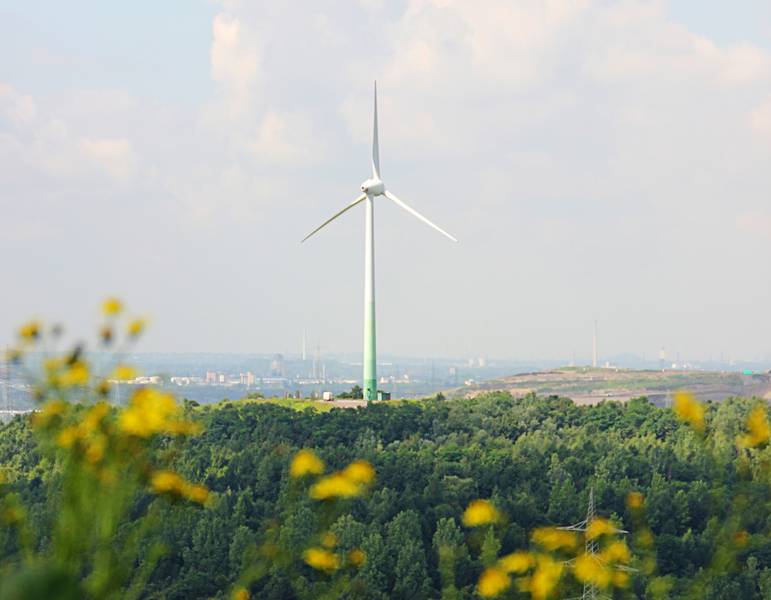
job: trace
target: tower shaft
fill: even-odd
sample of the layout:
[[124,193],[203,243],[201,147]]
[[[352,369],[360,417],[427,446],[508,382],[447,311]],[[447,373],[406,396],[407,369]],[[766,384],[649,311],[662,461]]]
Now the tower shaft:
[[377,400],[376,347],[375,307],[374,254],[374,206],[373,197],[368,195],[365,202],[365,253],[364,276],[364,310],[363,363],[363,399],[368,400]]

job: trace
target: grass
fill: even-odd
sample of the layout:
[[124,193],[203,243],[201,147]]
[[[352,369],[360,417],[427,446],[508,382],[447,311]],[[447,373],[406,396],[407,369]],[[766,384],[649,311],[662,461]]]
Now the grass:
[[331,410],[335,407],[328,402],[308,399],[278,398],[253,399],[229,400],[219,403],[220,406],[228,404],[242,404],[246,403],[255,404],[271,404],[291,409],[300,412],[309,409],[319,412],[327,412]]

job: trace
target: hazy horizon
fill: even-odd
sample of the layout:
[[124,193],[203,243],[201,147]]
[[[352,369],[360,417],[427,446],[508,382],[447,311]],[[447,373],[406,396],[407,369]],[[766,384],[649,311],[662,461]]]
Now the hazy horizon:
[[600,358],[629,352],[654,359],[663,345],[669,358],[771,361],[771,283],[766,262],[771,253],[771,5],[759,0],[725,4],[714,0],[630,1],[566,0],[472,3],[443,0],[329,2],[311,9],[234,0],[127,4],[0,2],[0,189],[2,276],[0,344],[12,343],[16,326],[33,315],[64,323],[79,339],[97,328],[100,299],[115,294],[152,323],[137,352],[298,353],[305,328],[309,346],[340,354],[361,351],[363,212],[355,209],[301,246],[298,240],[353,199],[369,171],[372,79],[378,79],[382,178],[400,197],[461,240],[455,245],[391,204],[376,202],[378,350],[381,356],[493,356],[519,360],[590,356],[593,320],[598,320]]

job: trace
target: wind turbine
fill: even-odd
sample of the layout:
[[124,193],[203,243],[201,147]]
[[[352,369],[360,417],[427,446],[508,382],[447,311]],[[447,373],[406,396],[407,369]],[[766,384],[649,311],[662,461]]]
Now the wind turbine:
[[375,81],[372,157],[372,176],[363,182],[360,187],[362,194],[306,236],[300,243],[304,242],[324,227],[360,203],[365,202],[365,252],[364,275],[364,337],[363,360],[363,396],[365,400],[377,400],[375,301],[374,268],[374,204],[375,198],[385,197],[442,234],[454,242],[458,240],[387,190],[380,176],[377,106],[377,87]]

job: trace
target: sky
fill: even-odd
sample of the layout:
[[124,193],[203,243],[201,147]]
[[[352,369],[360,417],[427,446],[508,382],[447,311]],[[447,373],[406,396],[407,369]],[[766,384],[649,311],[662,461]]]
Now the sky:
[[64,323],[73,336],[94,339],[102,297],[116,295],[152,325],[139,351],[299,353],[303,328],[323,352],[357,352],[361,346],[364,211],[352,210],[301,246],[298,240],[354,198],[369,171],[373,79],[378,81],[382,177],[390,190],[461,240],[455,245],[382,197],[376,201],[378,347],[381,353],[431,357],[482,356],[519,359],[591,356],[592,322],[598,321],[600,357],[628,352],[653,358],[663,345],[669,354],[694,359],[771,360],[771,5],[765,0],[401,0],[324,1],[309,3],[171,0],[115,3],[0,0],[0,341],[12,344],[17,326],[31,316]]

